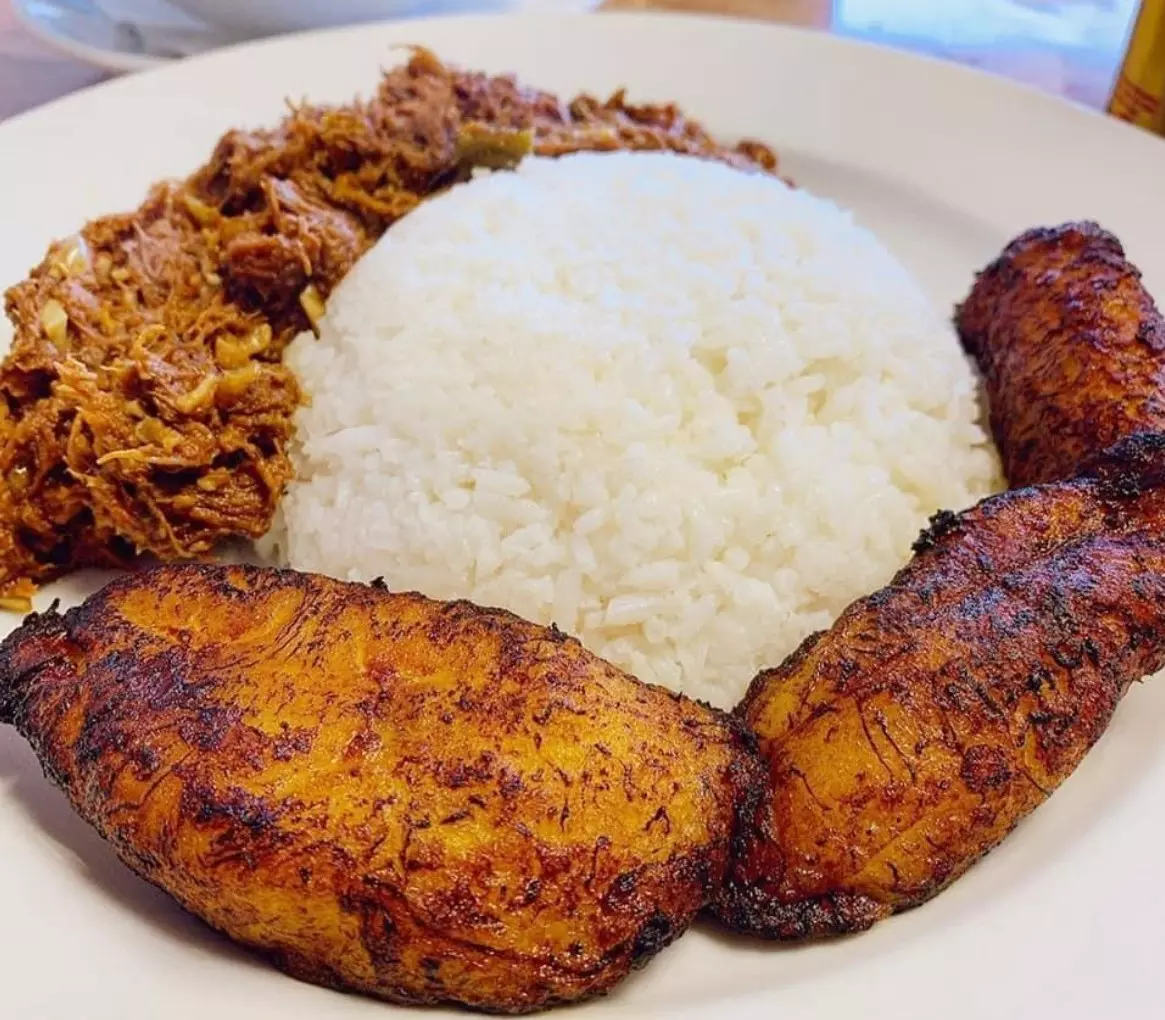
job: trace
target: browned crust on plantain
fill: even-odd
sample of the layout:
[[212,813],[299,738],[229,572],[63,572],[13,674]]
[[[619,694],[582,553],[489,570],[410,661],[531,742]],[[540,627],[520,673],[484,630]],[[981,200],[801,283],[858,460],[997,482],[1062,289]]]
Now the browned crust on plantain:
[[287,572],[240,567],[173,566],[123,577],[76,609],[33,616],[0,647],[0,715],[28,737],[49,775],[135,872],[173,895],[184,907],[301,979],[410,1004],[453,1002],[498,1012],[525,1012],[602,993],[680,935],[721,884],[739,817],[754,813],[764,776],[751,736],[734,718],[624,675],[554,628],[537,627],[507,613]]
[[956,313],[956,323],[964,346],[980,367],[988,395],[991,426],[1011,487],[1074,477],[1082,467],[1119,440],[1138,433],[1165,431],[1165,330],[1160,313],[1118,240],[1094,223],[1084,222],[1028,231],[1011,242],[996,261],[979,274],[971,293]]
[[848,607],[830,631],[810,638],[787,662],[756,677],[737,714],[755,731],[769,766],[772,793],[745,834],[714,913],[731,927],[772,939],[800,939],[852,933],[934,896],[998,843],[1071,773],[1104,730],[1129,684],[1165,665],[1165,439],[1144,434],[1122,442],[1083,479],[1004,493],[960,515],[943,515],[919,543],[919,552],[888,587]]

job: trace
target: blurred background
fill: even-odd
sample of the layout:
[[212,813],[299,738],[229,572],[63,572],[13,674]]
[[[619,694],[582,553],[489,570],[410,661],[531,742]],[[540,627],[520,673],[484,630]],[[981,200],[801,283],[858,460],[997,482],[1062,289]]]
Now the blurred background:
[[[1105,106],[1139,0],[604,0],[540,0],[532,4],[518,1],[517,8],[577,10],[587,8],[708,12],[781,21],[875,41],[973,65],[1097,107]],[[0,0],[0,120],[118,72],[170,59],[257,33],[234,24],[210,24],[190,11],[216,8],[213,2],[150,0]],[[336,13],[345,3],[269,0],[256,6],[280,12],[299,7]],[[421,0],[425,13],[452,7],[492,7],[495,0]],[[216,6],[237,12],[245,5],[237,0],[225,0]],[[401,10],[405,0],[382,0],[388,13]],[[358,0],[361,8],[377,8],[377,0]],[[497,0],[498,8],[514,10],[516,5]]]
[[1098,107],[1106,101],[1139,0],[783,0],[612,0],[606,7],[667,9],[679,11],[728,10],[745,16],[773,18],[939,56],[1011,76]]

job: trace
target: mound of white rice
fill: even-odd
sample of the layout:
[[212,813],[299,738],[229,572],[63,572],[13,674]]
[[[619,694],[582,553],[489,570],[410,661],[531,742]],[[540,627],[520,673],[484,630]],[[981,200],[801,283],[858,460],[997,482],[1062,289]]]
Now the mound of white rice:
[[827,626],[848,602],[889,580],[932,511],[968,505],[999,486],[996,461],[979,423],[974,379],[949,329],[904,270],[875,239],[834,206],[772,179],[663,153],[527,160],[517,172],[484,176],[422,206],[390,231],[333,295],[320,340],[304,335],[288,354],[312,401],[298,418],[297,470],[271,548],[287,564],[348,579],[385,577],[390,587],[499,606],[578,635],[589,648],[642,677],[723,705],[735,702],[759,667],[776,664],[809,632]]

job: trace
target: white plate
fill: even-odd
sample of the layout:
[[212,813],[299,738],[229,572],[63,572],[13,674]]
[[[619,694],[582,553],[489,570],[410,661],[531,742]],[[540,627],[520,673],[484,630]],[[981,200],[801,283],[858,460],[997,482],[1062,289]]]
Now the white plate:
[[[206,156],[222,129],[276,120],[287,95],[337,101],[372,89],[393,43],[423,41],[451,60],[494,71],[516,70],[529,82],[566,93],[628,85],[634,98],[676,100],[725,135],[754,134],[777,145],[798,182],[851,205],[921,277],[939,302],[951,304],[1010,235],[1035,224],[1093,216],[1118,233],[1156,291],[1165,296],[1165,145],[1148,135],[1039,94],[967,70],[821,36],[746,23],[643,16],[441,20],[289,38],[216,54],[99,88],[0,126],[0,169],[0,280],[14,281],[39,258],[47,241],[100,212],[132,206],[154,178],[190,170]],[[936,901],[857,938],[789,950],[696,929],[611,997],[570,1015],[923,1020],[1158,1017],[1165,990],[1161,953],[1165,890],[1158,871],[1165,832],[1165,685],[1133,690],[1112,728],[1075,777],[1004,845]],[[0,1015],[18,1020],[234,1020],[393,1016],[393,1008],[316,989],[285,978],[219,939],[127,872],[45,781],[25,744],[8,729],[0,732]],[[71,581],[43,594],[75,599],[83,586]]]

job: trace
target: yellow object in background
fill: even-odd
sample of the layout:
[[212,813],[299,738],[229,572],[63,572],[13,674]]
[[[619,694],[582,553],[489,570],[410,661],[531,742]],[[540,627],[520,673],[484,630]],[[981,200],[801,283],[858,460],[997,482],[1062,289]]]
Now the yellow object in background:
[[1129,43],[1127,52],[1108,107],[1110,113],[1119,118],[1165,135],[1165,0],[1143,0]]

